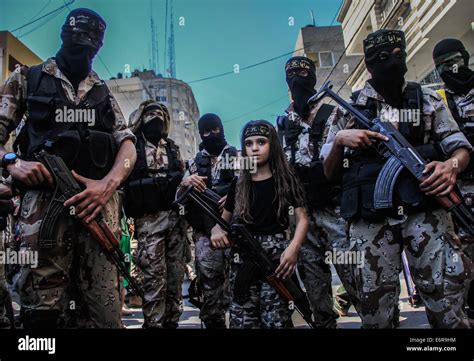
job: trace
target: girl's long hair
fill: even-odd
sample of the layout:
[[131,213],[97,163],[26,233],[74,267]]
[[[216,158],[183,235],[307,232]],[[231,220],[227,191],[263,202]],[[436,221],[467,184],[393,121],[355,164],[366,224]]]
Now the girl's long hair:
[[[247,156],[243,136],[247,127],[258,125],[266,125],[270,130],[269,138],[270,152],[268,160],[274,181],[275,191],[275,199],[272,201],[277,204],[277,214],[279,223],[283,225],[288,222],[290,201],[295,201],[298,206],[305,206],[305,201],[303,187],[295,175],[294,172],[288,163],[280,142],[276,131],[273,125],[267,121],[263,120],[254,120],[248,122],[243,128],[241,132],[241,142],[242,156]],[[250,210],[254,197],[250,169],[244,169],[241,173],[236,185],[236,214],[246,223],[252,223],[253,220],[250,214]]]

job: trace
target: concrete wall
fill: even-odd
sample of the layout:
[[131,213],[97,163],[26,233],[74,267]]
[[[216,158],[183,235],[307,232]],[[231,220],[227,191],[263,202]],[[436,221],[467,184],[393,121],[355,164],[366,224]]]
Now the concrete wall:
[[[341,59],[333,71],[333,66],[326,67],[320,63],[321,53],[332,52],[333,64],[335,65],[343,53],[345,48],[342,30],[341,26],[320,26],[316,27],[308,26],[300,29],[296,45],[295,50],[302,48],[305,50],[296,51],[294,55],[305,55],[315,61],[316,65],[316,69],[317,81],[316,88],[319,88],[327,78],[332,82],[334,90],[339,90],[350,74],[361,57],[359,56],[351,56],[343,55]],[[351,92],[350,86],[344,85],[339,94],[345,97],[350,96]]]

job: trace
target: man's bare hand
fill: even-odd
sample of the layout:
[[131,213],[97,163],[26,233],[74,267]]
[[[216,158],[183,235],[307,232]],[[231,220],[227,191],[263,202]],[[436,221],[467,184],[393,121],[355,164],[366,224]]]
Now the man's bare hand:
[[227,233],[218,225],[217,225],[212,228],[211,233],[211,237],[210,239],[212,248],[215,249],[221,249],[226,248],[231,246],[231,242],[229,241],[227,237]]
[[372,145],[372,141],[375,140],[388,141],[387,137],[379,133],[368,130],[356,129],[344,129],[337,132],[335,140],[336,144],[343,146],[346,146],[352,149],[363,149],[368,148]]
[[7,168],[8,171],[14,179],[19,181],[28,187],[32,187],[42,185],[54,186],[54,181],[52,176],[47,169],[42,163],[34,161],[30,161],[18,160],[16,163],[8,165]]
[[64,206],[68,207],[74,204],[76,217],[83,219],[87,223],[93,220],[103,208],[112,196],[116,190],[118,185],[111,181],[105,178],[101,180],[95,180],[84,177],[72,171],[73,176],[87,187],[80,193],[68,199],[64,204]]
[[207,177],[200,176],[196,174],[194,174],[184,178],[181,183],[181,185],[186,186],[194,186],[194,187],[197,191],[202,192],[207,188],[206,183]]
[[438,196],[446,196],[452,191],[456,183],[458,169],[454,166],[455,162],[451,159],[449,159],[444,162],[434,161],[427,164],[423,173],[429,175],[420,185],[421,190],[427,195]]

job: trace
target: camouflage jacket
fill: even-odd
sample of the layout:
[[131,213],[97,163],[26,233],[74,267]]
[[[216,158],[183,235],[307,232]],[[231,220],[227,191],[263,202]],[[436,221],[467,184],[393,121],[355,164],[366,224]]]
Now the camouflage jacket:
[[[330,122],[326,122],[322,137],[318,144],[314,144],[310,136],[310,132],[313,120],[314,120],[319,110],[322,103],[318,103],[315,105],[311,106],[310,113],[308,117],[304,119],[294,111],[294,103],[292,102],[285,111],[285,116],[303,128],[303,129],[299,135],[296,144],[295,163],[305,166],[309,166],[313,158],[315,147],[319,152],[322,146],[325,142],[329,132]],[[287,144],[283,136],[283,149],[289,162],[291,158],[291,146]]]
[[[9,135],[12,131],[16,129],[26,112],[27,83],[28,67],[24,66],[18,68],[0,88],[0,99],[1,103],[0,112],[0,144],[4,145],[8,141]],[[86,78],[79,83],[77,94],[70,82],[60,70],[53,58],[49,58],[43,65],[42,71],[61,80],[61,84],[68,99],[77,105],[96,84],[102,84],[102,81],[94,71],[91,71]],[[124,118],[116,100],[111,95],[111,103],[115,118],[115,122],[112,133],[118,145],[126,139],[130,139],[135,142],[135,137],[132,132],[128,129]]]
[[[430,143],[439,144],[444,154],[449,157],[454,151],[460,148],[465,148],[470,151],[472,146],[461,131],[440,96],[434,90],[423,88],[423,107],[421,115],[424,125],[424,144]],[[335,137],[338,131],[345,129],[350,129],[355,127],[357,121],[347,112],[341,108],[337,108],[331,115],[329,120],[331,124],[326,142],[322,148],[320,156],[322,160],[328,155],[334,143]],[[356,105],[366,105],[369,98],[375,99],[378,103],[380,110],[379,116],[385,118],[397,127],[399,120],[397,111],[385,102],[382,96],[367,82],[357,98]],[[346,151],[350,152],[352,151],[346,148]]]

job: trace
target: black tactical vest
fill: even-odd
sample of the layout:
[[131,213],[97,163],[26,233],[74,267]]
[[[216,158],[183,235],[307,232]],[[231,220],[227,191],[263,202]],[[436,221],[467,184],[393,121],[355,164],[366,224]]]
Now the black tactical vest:
[[[199,151],[196,156],[194,163],[196,170],[191,169],[191,173],[195,172],[198,175],[207,177],[207,187],[211,189],[221,197],[226,196],[235,177],[235,171],[232,169],[221,169],[219,179],[213,180],[212,177],[212,164],[211,159],[213,156],[205,154],[201,151]],[[187,207],[186,219],[194,229],[210,235],[211,228],[215,225],[215,221],[209,216],[203,213],[199,208],[192,204]],[[222,152],[222,160],[224,160],[227,154],[229,158],[233,157],[237,157],[238,153],[236,148],[231,146],[226,149]]]
[[[388,216],[396,218],[401,217],[400,210],[405,214],[428,207],[432,207],[435,203],[427,198],[421,191],[417,180],[405,170],[400,173],[394,191],[393,207],[389,209],[379,210],[374,209],[374,193],[376,181],[385,161],[373,148],[350,152],[348,156],[348,167],[344,169],[342,182],[343,186],[341,202],[341,216],[347,220],[361,218],[371,221],[382,221]],[[421,87],[418,83],[408,82],[403,97],[403,104],[402,109],[418,110],[420,116],[418,126],[411,122],[399,122],[399,131],[417,150],[423,158],[429,161],[440,159],[440,152],[437,145],[429,144],[424,144],[424,137],[425,125],[423,119],[423,95]],[[376,100],[369,98],[365,106],[359,105],[353,105],[368,116],[369,120],[376,117],[379,104]],[[361,91],[357,91],[351,96],[355,104]]]
[[[105,83],[93,87],[87,94],[80,104],[76,105],[67,98],[60,80],[42,71],[43,64],[29,68],[27,80],[28,84],[26,104],[27,104],[27,117],[24,125],[14,144],[15,150],[19,149],[21,153],[21,158],[27,160],[35,160],[35,153],[42,149],[46,149],[50,152],[62,157],[69,168],[88,178],[97,179],[103,178],[112,168],[117,150],[117,145],[112,135],[112,131],[115,120],[115,116],[110,101],[111,95]],[[67,116],[67,112],[72,110],[76,114],[83,114],[82,122],[69,122]],[[93,114],[94,118],[86,118],[86,116]],[[80,119],[74,115],[74,120]],[[62,116],[57,115],[62,112]]]
[[335,107],[327,104],[322,104],[318,110],[312,123],[309,132],[310,141],[314,146],[314,152],[310,166],[302,166],[295,163],[296,145],[299,136],[304,128],[293,121],[287,115],[281,116],[277,119],[279,137],[281,142],[284,136],[286,145],[290,147],[291,154],[290,163],[293,167],[298,178],[302,182],[305,192],[308,206],[312,209],[317,209],[325,206],[333,202],[340,191],[339,187],[332,184],[328,181],[324,174],[323,162],[319,158],[319,149],[318,145],[322,140],[326,123],[334,108]]
[[184,175],[184,171],[178,155],[179,149],[172,139],[166,138],[167,143],[165,147],[168,160],[168,168],[165,170],[166,176],[150,176],[151,169],[148,168],[145,148],[146,144],[146,140],[141,132],[136,134],[137,140],[136,145],[137,159],[133,171],[127,179],[125,183],[125,189],[124,208],[127,216],[136,218],[148,214],[164,211],[171,210],[177,189]]
[[[213,190],[221,196],[226,195],[233,180],[235,176],[235,171],[232,169],[221,169],[219,179],[213,180],[212,177],[212,164],[211,159],[213,156],[204,153],[201,151],[197,153],[195,160],[195,164],[197,168],[197,174],[200,176],[207,176],[207,186]],[[237,149],[231,146],[224,150],[222,153],[221,159],[224,160],[227,154],[228,158],[233,158],[237,157]]]

